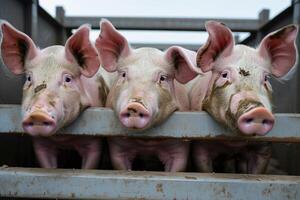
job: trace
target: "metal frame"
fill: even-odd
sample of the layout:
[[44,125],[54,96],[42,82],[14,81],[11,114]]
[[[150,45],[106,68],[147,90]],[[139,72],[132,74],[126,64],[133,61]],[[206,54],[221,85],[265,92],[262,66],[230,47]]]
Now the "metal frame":
[[[127,129],[122,126],[112,110],[107,108],[90,108],[83,112],[83,114],[73,123],[68,127],[61,130],[58,134],[86,135],[99,136],[122,136],[131,137],[154,138],[179,138],[225,140],[223,139],[240,140],[267,141],[294,142],[300,142],[300,114],[276,114],[276,124],[272,131],[265,136],[249,137],[238,136],[227,130],[216,122],[205,112],[176,112],[166,121],[160,125],[145,131],[138,131]],[[15,133],[19,134],[24,132],[21,126],[21,110],[20,106],[12,105],[0,105],[0,124],[4,124],[0,128],[0,133]]]
[[50,169],[16,168],[9,168],[3,167],[0,171],[0,196],[36,198],[52,198],[85,199],[185,199],[194,200],[223,199],[238,200],[242,199],[277,200],[296,200],[300,199],[300,178],[295,176],[246,175],[230,174],[181,173],[116,171],[106,170],[82,170]]

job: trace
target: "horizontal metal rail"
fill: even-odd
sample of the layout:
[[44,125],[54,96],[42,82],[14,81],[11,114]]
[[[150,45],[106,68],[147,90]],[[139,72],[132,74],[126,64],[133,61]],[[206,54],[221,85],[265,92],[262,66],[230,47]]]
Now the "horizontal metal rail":
[[77,170],[55,169],[12,168],[2,168],[0,171],[0,195],[9,197],[48,198],[89,199],[185,199],[194,200],[223,199],[238,200],[242,199],[277,200],[296,200],[300,199],[300,178],[295,176],[251,175],[225,174],[183,173],[148,172],[128,171],[94,170]]
[[241,32],[254,32],[258,29],[260,25],[260,21],[256,19],[226,19],[222,18],[218,19],[212,18],[169,18],[147,17],[86,17],[75,17],[65,16],[64,20],[64,24],[65,28],[72,29],[76,29],[81,25],[85,23],[91,24],[94,29],[99,29],[99,22],[102,18],[106,18],[112,22],[117,29],[122,30],[160,30],[193,31],[205,31],[205,22],[209,20],[214,20],[219,21],[224,23],[234,31]]
[[[227,130],[216,122],[205,112],[176,112],[167,120],[163,123],[145,131],[130,130],[123,127],[111,109],[103,108],[89,108],[74,122],[68,127],[60,130],[59,134],[85,135],[100,136],[124,136],[148,138],[179,138],[223,140],[228,139],[263,141],[297,142],[300,142],[300,114],[276,114],[276,123],[273,129],[266,136],[248,137],[238,136]],[[17,105],[0,105],[0,133],[24,133],[24,132],[21,126],[21,108]]]

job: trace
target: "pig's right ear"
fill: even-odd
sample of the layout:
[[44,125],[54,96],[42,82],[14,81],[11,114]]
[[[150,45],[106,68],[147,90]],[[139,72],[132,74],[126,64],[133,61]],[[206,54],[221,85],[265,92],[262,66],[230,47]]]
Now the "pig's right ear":
[[93,76],[98,70],[100,66],[100,62],[98,56],[98,54],[95,48],[91,42],[89,38],[90,29],[89,25],[85,24],[81,26],[80,26],[76,32],[66,41],[65,50],[65,54],[67,59],[72,62],[76,62],[81,68],[81,72],[84,76],[89,77]]
[[109,21],[105,19],[102,19],[100,23],[100,28],[101,32],[95,43],[97,49],[99,53],[101,64],[108,72],[113,72],[117,70],[117,63],[118,59],[122,56],[127,56],[131,53],[131,49],[125,37],[121,35]]
[[184,84],[196,77],[198,74],[202,74],[202,72],[196,65],[196,53],[187,49],[177,46],[172,46],[166,50],[165,55],[167,60],[174,65],[175,69],[175,79],[179,82],[183,84]]
[[219,22],[213,21],[209,21],[205,23],[206,30],[208,31],[209,36],[205,44],[198,50],[197,54],[196,63],[197,61],[197,66],[200,67],[203,72],[211,71],[213,67],[213,63],[218,57],[223,56],[227,56],[231,53],[234,46],[234,38],[232,33],[230,29],[223,24]]
[[270,60],[272,66],[271,71],[273,75],[277,77],[281,77],[287,74],[293,67],[297,62],[298,52],[297,54],[296,40],[298,32],[298,25],[289,25],[267,35],[262,41],[258,49],[260,55],[265,59]]
[[28,58],[30,60],[32,59],[37,55],[39,51],[30,37],[14,28],[13,26],[6,22],[1,23],[1,28],[3,36],[1,47],[1,51],[4,64],[7,66],[10,71],[17,75],[22,73],[25,71],[24,66],[25,62]]

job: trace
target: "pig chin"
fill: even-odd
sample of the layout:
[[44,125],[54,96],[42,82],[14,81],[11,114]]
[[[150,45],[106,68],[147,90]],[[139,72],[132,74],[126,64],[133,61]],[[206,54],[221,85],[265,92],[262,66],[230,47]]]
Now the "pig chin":
[[49,113],[42,110],[34,110],[34,111],[25,115],[23,119],[22,125],[25,132],[32,136],[45,136],[43,137],[52,136],[58,129],[58,119],[56,115],[52,114]]

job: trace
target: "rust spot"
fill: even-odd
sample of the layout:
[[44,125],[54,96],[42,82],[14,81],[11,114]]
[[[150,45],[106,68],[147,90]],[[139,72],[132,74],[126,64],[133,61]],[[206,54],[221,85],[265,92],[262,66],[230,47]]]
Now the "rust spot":
[[46,88],[47,88],[47,84],[43,83],[43,84],[37,86],[34,90],[35,93],[37,93],[42,90]]
[[156,187],[156,191],[159,192],[163,193],[163,187],[161,183],[159,184],[157,184]]
[[190,176],[185,176],[186,179],[190,179],[195,180],[198,178]]
[[250,72],[245,70],[245,69],[240,68],[239,74],[243,76],[249,76],[250,74]]

